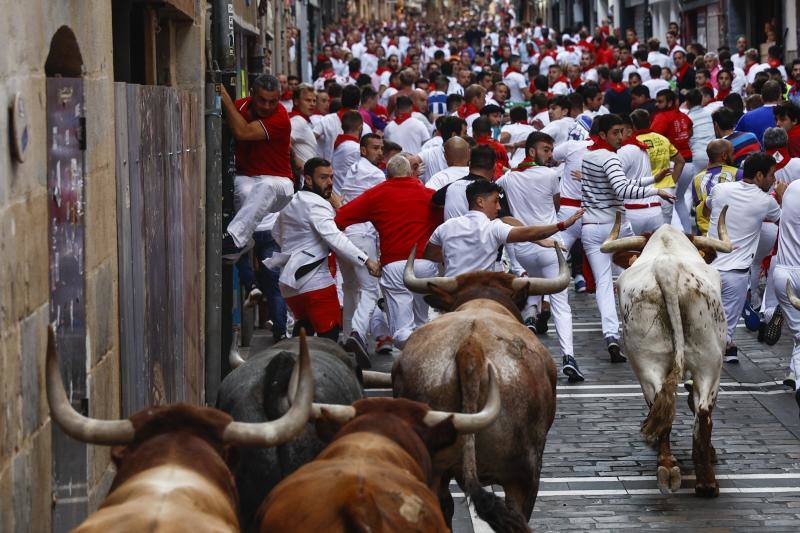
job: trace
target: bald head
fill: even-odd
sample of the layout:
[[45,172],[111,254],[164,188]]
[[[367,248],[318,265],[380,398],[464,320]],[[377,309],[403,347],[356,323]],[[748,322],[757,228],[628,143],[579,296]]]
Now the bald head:
[[449,166],[457,166],[461,167],[469,165],[470,155],[470,147],[467,141],[460,137],[454,136],[445,142],[444,145],[445,158]]
[[709,163],[727,163],[731,161],[733,157],[733,146],[731,142],[724,139],[717,139],[710,142],[707,146],[707,154],[709,159]]
[[411,175],[411,164],[405,156],[398,154],[389,159],[386,169],[388,178],[401,177],[407,177]]

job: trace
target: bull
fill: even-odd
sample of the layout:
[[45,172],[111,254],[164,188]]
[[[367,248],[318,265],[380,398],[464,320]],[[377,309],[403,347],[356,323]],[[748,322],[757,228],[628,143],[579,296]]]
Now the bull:
[[235,461],[235,448],[242,446],[273,446],[286,442],[303,429],[311,411],[314,387],[308,352],[302,354],[294,380],[298,383],[297,400],[283,417],[272,422],[254,424],[234,421],[230,416],[216,409],[182,404],[147,408],[134,414],[127,420],[99,420],[86,417],[74,410],[66,396],[57,358],[54,330],[51,326],[48,336],[46,367],[46,390],[52,418],[66,434],[79,441],[101,445],[113,445],[112,456],[118,469],[108,495],[99,508],[75,530],[79,533],[117,531],[201,531],[232,532],[239,531],[237,512],[238,495],[229,465]]
[[[285,339],[263,351],[253,354],[245,361],[238,353],[238,339],[234,338],[229,359],[234,370],[222,381],[218,394],[217,407],[237,420],[248,422],[262,422],[279,418],[289,407],[287,396],[289,380],[299,348],[298,338]],[[258,507],[272,488],[285,477],[316,457],[326,444],[317,436],[312,420],[292,441],[273,448],[251,448],[242,450],[235,474],[236,483],[240,496],[240,518],[244,530],[249,530]],[[309,337],[308,343],[314,380],[314,399],[319,402],[349,405],[363,397],[362,387],[357,377],[357,367],[352,356],[346,352],[334,341],[318,337]]]
[[[491,424],[500,413],[500,395],[494,369],[490,364],[487,369],[486,401],[482,411],[471,414],[458,414],[433,410],[423,404],[405,399],[373,398],[359,400],[351,406],[314,404],[312,414],[321,435],[333,439],[318,457],[286,478],[273,489],[259,510],[257,519],[261,532],[306,531],[345,532],[354,531],[412,531],[424,533],[449,531],[432,487],[432,455],[455,444],[459,434],[477,432]],[[301,353],[307,349],[301,340]]]
[[[459,445],[436,457],[436,472],[439,497],[449,524],[453,514],[453,501],[447,487],[453,477],[473,501],[477,514],[497,531],[527,531],[537,495],[546,437],[555,417],[557,373],[550,353],[524,324],[520,312],[528,296],[556,293],[568,286],[570,275],[561,250],[557,248],[559,272],[554,279],[522,278],[499,272],[478,272],[449,277],[419,279],[414,276],[414,250],[409,257],[404,274],[405,285],[412,291],[427,294],[426,300],[431,306],[448,312],[416,330],[411,336],[393,368],[393,387],[395,396],[423,402],[442,410],[474,412],[486,390],[490,363],[497,368],[502,401],[501,416],[480,434],[461,437]],[[500,484],[505,490],[505,502],[481,488],[488,484]]]
[[711,415],[717,398],[723,354],[726,346],[726,325],[718,271],[707,264],[717,252],[730,252],[732,248],[725,225],[726,206],[720,214],[718,227],[720,239],[687,235],[668,225],[663,225],[650,236],[635,236],[618,238],[621,218],[619,213],[609,236],[600,249],[605,253],[634,254],[628,258],[629,267],[617,279],[624,346],[632,368],[640,383],[649,412],[641,427],[645,440],[657,448],[657,484],[662,493],[676,492],[682,483],[680,469],[670,447],[670,435],[675,413],[675,397],[677,385],[687,369],[693,378],[688,404],[694,413],[692,456],[696,472],[695,494],[705,497],[718,497],[719,487],[714,471],[715,451],[711,443],[712,424]]

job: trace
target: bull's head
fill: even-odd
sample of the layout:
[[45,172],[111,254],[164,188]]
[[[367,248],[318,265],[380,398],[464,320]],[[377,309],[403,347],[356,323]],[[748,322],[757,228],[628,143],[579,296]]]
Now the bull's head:
[[554,278],[541,278],[519,277],[500,272],[474,272],[451,277],[416,278],[414,271],[414,264],[416,253],[416,244],[409,255],[404,271],[404,284],[411,291],[426,295],[425,299],[432,307],[448,311],[456,308],[467,301],[479,298],[487,298],[499,301],[517,315],[524,306],[527,296],[534,295],[552,294],[562,291],[568,286],[570,279],[570,272],[560,247],[555,248],[559,264],[559,274]]
[[[154,407],[135,414],[137,425],[131,420],[100,420],[87,417],[74,410],[67,397],[59,369],[54,328],[49,327],[46,367],[46,390],[52,418],[66,433],[77,440],[89,443],[105,445],[128,444],[136,440],[140,420],[168,416],[171,410],[180,410],[185,413],[188,407],[183,405]],[[281,444],[291,439],[304,428],[310,414],[314,391],[314,386],[308,349],[302,351],[293,378],[296,384],[296,400],[289,411],[278,420],[261,423],[247,423],[232,421],[227,414],[209,408],[193,407],[201,418],[200,411],[209,411],[230,421],[224,427],[221,438],[223,444],[270,447]],[[179,429],[166,424],[162,432]],[[150,427],[148,433],[154,432]]]
[[[621,212],[618,211],[611,231],[608,237],[601,246],[601,252],[614,254],[614,262],[624,268],[630,267],[649,241],[649,235],[638,235],[619,238],[621,223]],[[726,225],[726,214],[729,206],[724,206],[720,214],[718,224],[718,231],[720,239],[705,236],[685,235],[696,247],[699,253],[707,263],[713,262],[717,252],[728,253],[732,251],[732,244],[728,236]]]

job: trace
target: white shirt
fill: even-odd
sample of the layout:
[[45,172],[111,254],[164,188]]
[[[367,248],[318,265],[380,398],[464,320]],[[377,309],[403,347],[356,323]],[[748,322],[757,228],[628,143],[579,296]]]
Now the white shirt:
[[782,200],[782,211],[779,232],[778,248],[775,260],[777,265],[781,265],[795,267],[800,267],[800,180],[796,180],[785,190]]
[[717,226],[720,212],[725,205],[729,206],[726,217],[726,225],[730,239],[734,248],[732,252],[718,254],[712,265],[720,271],[726,271],[750,268],[757,249],[763,221],[777,222],[781,215],[781,210],[775,199],[753,184],[742,181],[719,183],[714,187],[706,201],[707,205],[712,209],[708,233],[710,237],[718,238]]
[[435,135],[437,136],[432,137],[427,141],[423,144],[421,150],[424,151],[432,148],[439,147],[443,146],[443,138],[439,135]]
[[569,133],[575,124],[575,119],[568,116],[551,122],[540,131],[551,136],[554,140],[554,145],[557,146],[565,142],[568,138]]
[[580,201],[582,193],[580,181],[575,178],[572,174],[573,171],[581,171],[582,164],[584,155],[588,152],[587,147],[593,144],[591,140],[570,140],[555,147],[553,153],[554,160],[564,163],[563,172],[560,187],[560,193],[562,198],[567,198]]
[[466,214],[469,210],[468,203],[466,197],[466,187],[475,181],[471,179],[458,179],[450,184],[447,189],[445,196],[445,201],[443,217],[445,221]]
[[[648,152],[634,145],[623,145],[616,152],[623,167],[623,171],[629,179],[641,185],[654,184],[653,174],[649,157]],[[656,196],[652,196],[638,200],[631,200],[626,204],[643,205],[653,203],[660,203],[660,197]]]
[[697,106],[690,109],[686,112],[687,116],[692,120],[692,136],[690,139],[690,145],[693,155],[693,159],[698,158],[701,160],[707,160],[707,155],[706,150],[708,143],[716,138],[711,113],[707,108],[701,106]]
[[567,95],[572,92],[568,84],[562,81],[558,81],[550,88],[550,92],[556,95]]
[[425,186],[434,190],[438,190],[469,174],[469,166],[451,166],[442,170],[431,176],[429,180],[425,182]]
[[549,111],[545,110],[533,116],[532,122],[536,120],[539,120],[545,126],[549,124],[550,122],[549,115]]
[[368,75],[372,76],[377,70],[378,64],[378,57],[372,53],[366,52],[361,56],[361,72]]
[[498,253],[498,248],[506,242],[512,227],[498,219],[491,220],[482,212],[472,210],[462,216],[449,219],[437,228],[430,237],[429,242],[442,248],[442,252],[445,268],[445,276],[455,276],[470,272],[492,270]]
[[555,169],[542,166],[533,166],[520,171],[512,170],[507,172],[497,182],[504,190],[512,215],[526,225],[543,225],[556,224],[557,220],[553,197],[560,194],[559,176]]
[[[800,178],[800,158],[791,158],[787,164],[781,169],[775,171],[775,180],[790,183]],[[777,153],[773,155],[779,163],[781,158],[780,154]]]
[[318,145],[316,136],[314,135],[313,128],[310,122],[300,115],[297,115],[291,118],[291,143],[296,157],[304,164],[308,160],[318,155]]
[[590,81],[597,82],[599,78],[596,68],[593,67],[581,73],[581,77],[584,82]]
[[735,68],[743,69],[745,65],[745,54],[743,53],[740,55],[738,51],[732,53],[731,59],[733,63]]
[[503,80],[505,84],[509,87],[510,93],[510,100],[514,102],[521,102],[525,100],[523,93],[523,89],[526,89],[528,85],[525,76],[518,72],[514,71],[509,73]]
[[353,58],[359,58],[363,55],[366,50],[366,46],[361,42],[357,42],[350,46],[350,50]]
[[742,68],[734,68],[734,75],[731,86],[731,91],[738,94],[743,95],[745,94],[745,88],[747,84],[747,79]]
[[760,72],[764,71],[770,68],[769,64],[765,63],[760,64],[751,66],[749,70],[746,75],[746,79],[748,84],[754,83],[756,74]]
[[351,140],[347,140],[339,144],[334,150],[331,162],[334,175],[333,186],[333,191],[338,195],[342,194],[342,186],[345,176],[360,157],[360,143]]
[[641,83],[648,88],[650,92],[650,98],[655,99],[658,92],[664,89],[671,89],[670,85],[667,81],[660,78],[652,78]]
[[424,167],[420,176],[421,181],[425,183],[435,174],[448,167],[444,152],[443,144],[431,148],[420,151],[419,156],[422,160]]
[[[514,123],[506,125],[501,128],[501,133],[505,132],[510,135],[510,139],[509,143],[514,143],[526,140],[530,133],[536,131],[534,127],[528,124],[522,123]],[[509,158],[509,162],[512,168],[518,165],[525,157],[525,148],[516,148]]]
[[[363,157],[360,157],[349,169],[341,183],[341,192],[343,205],[353,200],[364,192],[386,180],[385,175],[382,170]],[[345,234],[349,236],[355,235],[372,234],[376,234],[373,224],[368,222],[349,225],[345,230]]]
[[[331,161],[333,156],[333,146],[338,135],[342,134],[341,121],[337,113],[329,113],[317,122],[313,122],[313,130],[318,140],[318,152],[320,157]],[[373,132],[368,124],[364,123],[362,129],[362,136]]]
[[658,51],[652,51],[648,53],[647,62],[653,65],[657,65],[661,67],[669,66],[671,62],[670,57]]
[[422,122],[410,116],[400,124],[393,120],[384,128],[384,138],[389,141],[399,144],[405,152],[416,154],[420,153],[422,145],[430,138],[430,134],[428,130]]
[[[273,255],[275,263],[271,262],[269,266],[283,266],[279,280],[283,297],[290,297],[327,287],[336,283],[327,265],[327,256],[332,249],[338,256],[357,264],[364,264],[368,258],[367,254],[355,246],[337,227],[334,221],[335,211],[329,202],[314,192],[308,191],[298,191],[289,203],[280,211],[272,231],[273,238],[281,246],[281,251]],[[306,274],[297,278],[296,273],[299,267],[318,264]]]

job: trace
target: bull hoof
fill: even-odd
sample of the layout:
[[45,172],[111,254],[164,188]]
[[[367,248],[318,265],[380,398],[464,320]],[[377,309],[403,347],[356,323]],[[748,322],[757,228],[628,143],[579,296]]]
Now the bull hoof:
[[681,480],[681,476],[679,468],[675,466],[668,468],[664,466],[659,466],[657,472],[657,479],[658,487],[662,494],[668,495],[676,491],[680,488]]
[[713,464],[717,464],[717,455],[715,447],[713,445],[709,445],[710,459]]
[[702,483],[697,483],[695,486],[695,494],[700,497],[709,498],[719,497],[719,485],[716,481],[712,484]]

